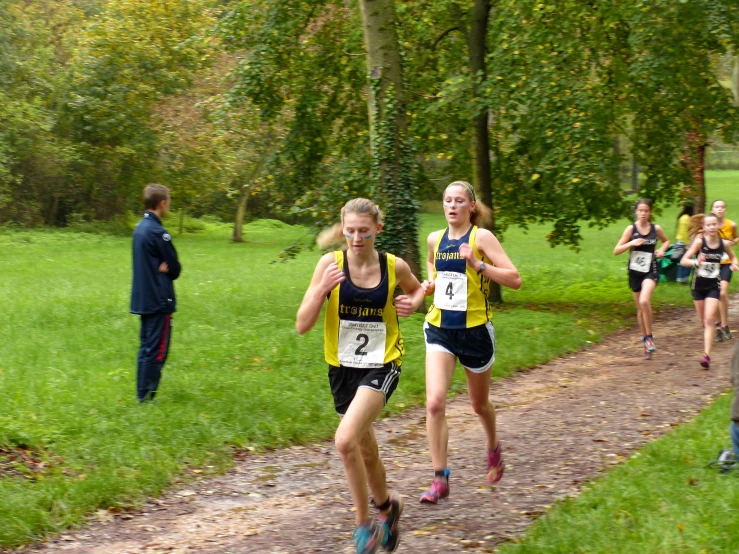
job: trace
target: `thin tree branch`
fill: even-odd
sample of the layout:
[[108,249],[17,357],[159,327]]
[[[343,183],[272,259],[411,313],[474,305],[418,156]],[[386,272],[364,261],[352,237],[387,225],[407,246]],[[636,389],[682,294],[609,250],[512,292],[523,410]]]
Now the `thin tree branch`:
[[456,26],[446,30],[440,35],[436,39],[433,44],[431,49],[434,50],[440,41],[444,39],[447,35],[454,31],[458,31],[462,32],[463,31],[461,27],[460,26]]

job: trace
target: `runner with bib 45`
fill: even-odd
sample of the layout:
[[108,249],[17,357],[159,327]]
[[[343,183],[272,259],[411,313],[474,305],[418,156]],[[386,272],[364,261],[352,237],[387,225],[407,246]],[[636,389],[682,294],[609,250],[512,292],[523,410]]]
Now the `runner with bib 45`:
[[681,260],[681,265],[685,267],[694,267],[693,278],[691,283],[692,295],[695,307],[704,330],[704,355],[700,361],[700,365],[705,369],[710,369],[710,356],[714,333],[714,318],[719,308],[721,287],[721,261],[726,255],[730,259],[730,271],[738,271],[737,258],[730,248],[731,242],[720,238],[719,233],[719,220],[715,214],[705,214],[703,221],[703,236],[696,238]]
[[[423,304],[424,294],[422,287],[404,260],[375,250],[375,238],[382,228],[382,214],[374,202],[360,198],[348,202],[341,211],[342,222],[322,234],[317,242],[324,248],[345,241],[347,249],[326,254],[319,260],[297,315],[296,328],[301,335],[315,326],[323,305],[327,301],[324,328],[324,354],[329,367],[328,376],[336,410],[342,418],[335,435],[335,444],[343,464],[346,478],[355,508],[356,527],[354,532],[355,554],[373,554],[380,548],[392,552],[397,548],[399,540],[398,522],[403,509],[403,499],[388,494],[384,470],[373,429],[373,423],[397,386],[404,347],[397,316],[408,317]],[[372,522],[369,513],[368,487],[381,514]],[[405,294],[392,299],[397,284]]]
[[[652,333],[652,324],[653,318],[651,306],[651,297],[657,285],[659,278],[659,272],[656,260],[663,257],[670,244],[668,239],[661,227],[651,222],[651,201],[647,199],[640,199],[635,206],[637,220],[625,229],[614,250],[614,255],[619,255],[630,250],[628,266],[629,285],[632,291],[637,308],[637,315],[642,335],[642,340],[644,347],[644,358],[649,360],[656,349]],[[662,242],[661,248],[656,249],[657,238]]]
[[471,405],[480,419],[486,434],[487,480],[492,484],[502,477],[504,466],[496,431],[495,410],[489,398],[491,371],[495,356],[495,333],[490,319],[492,312],[488,296],[491,280],[516,290],[522,285],[519,273],[504,251],[497,238],[490,231],[477,227],[490,217],[490,210],[476,199],[473,187],[465,181],[457,181],[450,184],[444,192],[443,205],[448,228],[429,234],[427,267],[429,279],[423,283],[425,294],[434,296],[434,302],[427,315],[424,327],[426,350],[427,431],[434,473],[432,485],[420,498],[420,502],[435,504],[449,494],[448,443],[448,428],[445,414],[446,398],[458,358],[465,371]]

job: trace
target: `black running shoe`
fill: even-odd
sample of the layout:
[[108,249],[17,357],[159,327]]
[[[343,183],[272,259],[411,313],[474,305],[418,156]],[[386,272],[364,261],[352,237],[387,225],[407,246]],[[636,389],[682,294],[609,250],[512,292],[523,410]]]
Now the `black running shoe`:
[[381,513],[378,517],[378,522],[384,529],[384,535],[382,544],[382,548],[388,552],[393,552],[398,548],[400,537],[400,533],[398,525],[404,507],[404,503],[402,497],[390,497],[391,507],[388,514]]

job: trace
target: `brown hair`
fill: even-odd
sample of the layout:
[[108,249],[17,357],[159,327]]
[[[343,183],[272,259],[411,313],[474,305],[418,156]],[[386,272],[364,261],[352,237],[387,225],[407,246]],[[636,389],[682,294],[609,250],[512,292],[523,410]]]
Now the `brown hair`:
[[472,224],[481,227],[488,227],[492,222],[492,210],[486,205],[483,202],[476,199],[476,194],[472,185],[468,182],[459,180],[451,183],[446,187],[445,192],[449,187],[456,186],[461,186],[466,190],[466,194],[469,200],[476,203],[475,209],[470,214],[470,220]]
[[650,209],[651,212],[652,208],[652,201],[646,198],[640,198],[636,203],[634,207],[634,211],[636,211],[640,205],[644,204],[645,205]]
[[711,208],[712,210],[715,205],[715,203],[719,202],[723,202],[725,205],[726,208],[726,204],[725,200],[719,199],[717,199],[713,201],[711,205]]
[[150,210],[156,209],[162,201],[166,201],[169,197],[169,190],[166,186],[159,184],[151,183],[145,187],[143,195],[145,209]]
[[697,238],[702,233],[703,223],[705,215],[703,214],[697,214],[690,217],[689,226],[689,236],[693,239]]
[[370,200],[363,198],[356,198],[347,202],[341,210],[341,223],[338,223],[320,233],[317,239],[318,246],[323,249],[328,249],[344,243],[343,222],[346,214],[370,215],[376,224],[383,222],[384,215],[378,206]]

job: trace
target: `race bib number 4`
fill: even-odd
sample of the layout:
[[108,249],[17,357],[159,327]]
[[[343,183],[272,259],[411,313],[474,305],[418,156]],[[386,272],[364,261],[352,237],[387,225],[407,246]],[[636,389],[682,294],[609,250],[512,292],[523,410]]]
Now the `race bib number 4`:
[[700,264],[697,270],[697,275],[703,278],[714,279],[718,279],[720,270],[719,267],[720,264],[716,263],[704,263],[706,262]]
[[435,283],[434,304],[438,309],[453,311],[467,311],[467,277],[465,273],[451,272],[442,271],[437,273]]
[[386,336],[386,327],[384,322],[364,322],[341,320],[339,328],[338,358],[341,365],[358,368],[371,368],[382,367],[384,363]]
[[649,252],[632,251],[630,256],[629,269],[635,271],[643,273],[646,273],[650,272],[653,253]]

